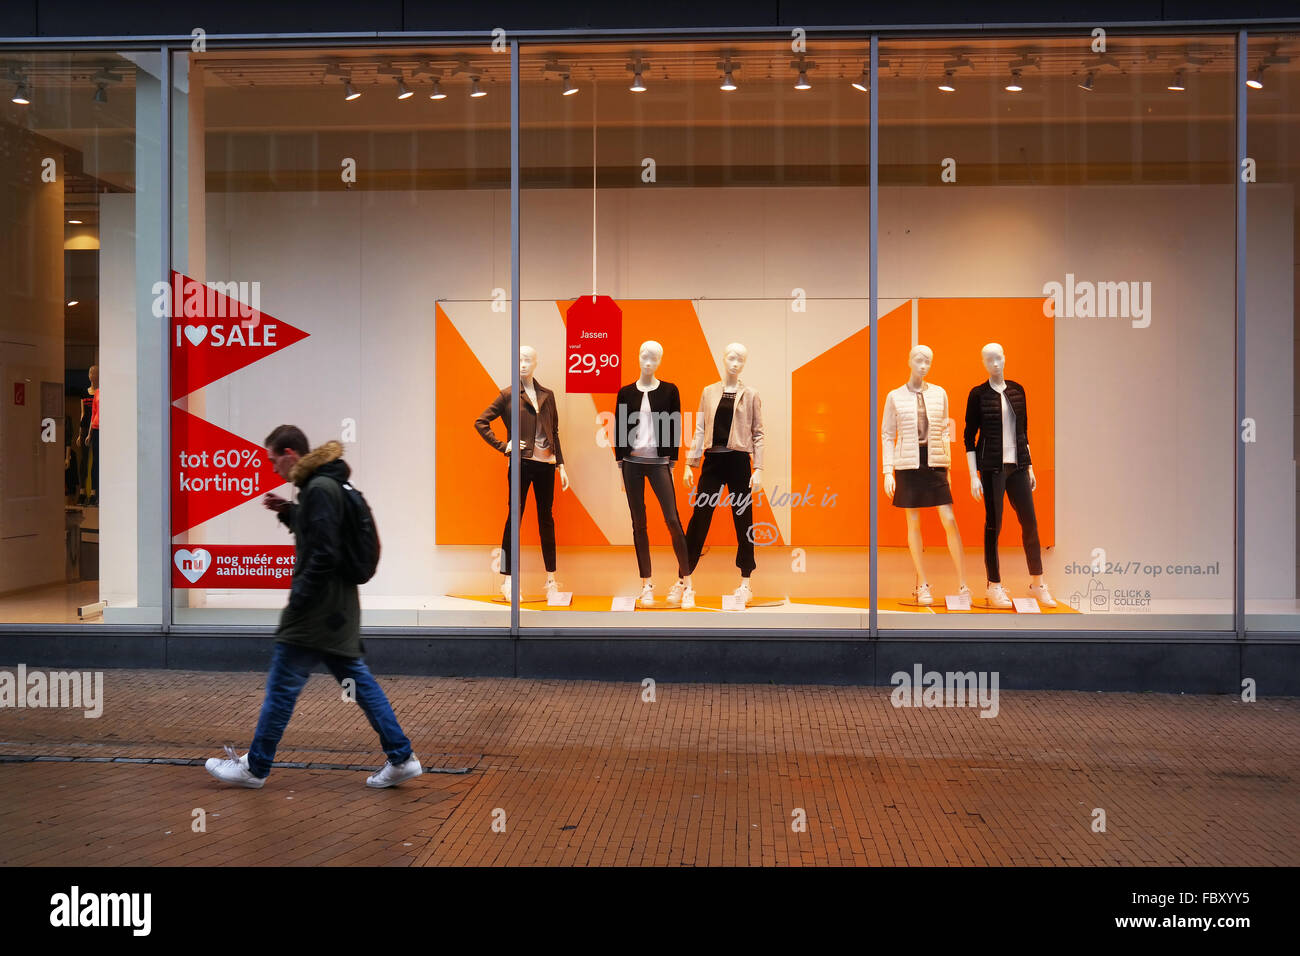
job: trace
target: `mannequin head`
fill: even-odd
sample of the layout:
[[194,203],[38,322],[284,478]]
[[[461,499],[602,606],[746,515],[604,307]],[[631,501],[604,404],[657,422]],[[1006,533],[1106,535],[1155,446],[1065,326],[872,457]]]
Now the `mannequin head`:
[[520,347],[519,354],[519,361],[520,377],[521,381],[531,381],[533,375],[538,363],[538,358],[535,349],[530,346],[525,345]]
[[999,378],[1003,375],[1005,367],[1005,356],[1002,346],[997,343],[989,343],[984,346],[981,353],[984,366],[991,377],[995,379]]
[[933,359],[933,351],[925,345],[916,345],[909,353],[909,366],[914,376],[923,380],[930,369]]
[[97,365],[91,365],[88,372],[90,383],[91,390],[97,389],[99,384],[99,374]]
[[639,366],[643,377],[652,377],[655,373],[661,362],[663,355],[663,348],[657,341],[648,340],[640,345],[639,352]]
[[725,371],[729,376],[738,377],[747,362],[748,350],[742,343],[734,342],[725,347],[723,355],[723,363]]

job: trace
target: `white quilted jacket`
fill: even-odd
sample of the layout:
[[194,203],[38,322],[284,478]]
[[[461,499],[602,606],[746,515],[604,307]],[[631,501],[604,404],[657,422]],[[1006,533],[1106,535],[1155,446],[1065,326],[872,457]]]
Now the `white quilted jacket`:
[[[888,474],[896,470],[912,470],[920,467],[920,454],[917,436],[917,414],[915,394],[905,384],[891,391],[886,398],[881,425],[882,455],[883,473]],[[947,394],[941,386],[926,384],[923,393],[928,421],[928,445],[927,462],[930,467],[941,468],[950,466],[948,421],[949,413]]]

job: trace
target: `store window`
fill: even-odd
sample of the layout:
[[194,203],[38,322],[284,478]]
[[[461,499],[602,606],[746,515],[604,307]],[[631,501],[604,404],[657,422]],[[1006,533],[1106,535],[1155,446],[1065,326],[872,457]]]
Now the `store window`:
[[[866,474],[844,462],[867,441],[868,309],[868,98],[850,83],[864,74],[866,39],[792,46],[790,42],[607,43],[563,46],[527,44],[521,55],[521,342],[532,348],[562,437],[563,471],[543,455],[523,466],[533,482],[522,519],[523,627],[690,628],[867,628],[869,606]],[[506,471],[486,448],[465,450],[472,477],[504,502]],[[499,519],[484,516],[476,533],[486,547]],[[485,399],[501,383],[480,374]]]
[[156,543],[162,534],[155,507],[161,465],[157,448],[160,384],[154,374],[161,333],[149,320],[149,290],[160,260],[160,59],[158,54],[98,53],[0,53],[0,410],[0,623],[159,623],[162,574]]
[[1296,384],[1296,370],[1300,363],[1297,311],[1300,244],[1297,240],[1300,187],[1300,34],[1251,34],[1248,45],[1247,120],[1246,164],[1242,170],[1247,192],[1246,405],[1240,429],[1246,460],[1245,594],[1246,628],[1256,631],[1296,631],[1300,608],[1297,602],[1297,494],[1295,454],[1300,438],[1300,396]]
[[342,459],[374,513],[383,552],[376,575],[361,588],[362,625],[452,627],[509,626],[509,605],[493,587],[495,554],[464,534],[467,515],[492,514],[499,538],[503,492],[480,483],[470,463],[445,450],[480,443],[474,422],[489,400],[461,359],[478,354],[495,382],[510,377],[510,56],[482,47],[207,52],[178,55],[173,115],[174,183],[171,449],[173,581],[177,623],[274,623],[284,603],[293,561],[292,537],[266,506],[267,494],[290,500],[298,489],[274,473],[264,443],[280,424],[298,425],[310,443],[297,482]]
[[[893,473],[879,500],[879,602],[881,628],[1229,629],[1233,621],[1234,160],[1235,44],[1230,36],[1124,36],[883,41],[880,56],[880,292],[878,409],[892,408]],[[1292,273],[1276,270],[1259,280],[1289,302]],[[1286,335],[1260,349],[1293,349],[1289,324]]]

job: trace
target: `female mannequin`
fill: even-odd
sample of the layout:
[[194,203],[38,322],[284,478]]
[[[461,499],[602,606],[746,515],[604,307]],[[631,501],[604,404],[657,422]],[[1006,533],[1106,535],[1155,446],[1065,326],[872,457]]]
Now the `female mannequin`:
[[[683,478],[687,488],[695,482],[693,467],[704,461],[698,489],[693,496],[693,509],[686,533],[690,570],[692,574],[704,547],[718,494],[725,483],[732,510],[737,542],[736,564],[742,575],[740,586],[734,592],[736,599],[747,605],[753,597],[749,579],[755,567],[754,545],[752,541],[753,499],[761,489],[764,442],[761,403],[757,392],[741,382],[739,376],[747,360],[748,352],[744,344],[732,343],[725,348],[723,356],[724,374],[722,380],[706,387],[702,393],[696,427]],[[753,472],[749,469],[751,451],[753,456]]]
[[649,339],[640,346],[638,359],[641,373],[638,380],[622,387],[617,394],[616,408],[617,422],[614,449],[633,524],[633,535],[642,587],[639,604],[653,606],[654,600],[644,492],[647,480],[658,501],[671,538],[678,565],[678,580],[668,593],[668,602],[686,607],[695,606],[685,536],[677,511],[670,472],[679,455],[682,435],[680,395],[675,384],[658,380],[655,374],[662,360],[663,348],[658,342]]
[[82,399],[82,407],[83,411],[78,444],[84,460],[89,451],[89,490],[87,500],[88,506],[96,506],[100,503],[99,498],[100,491],[99,476],[100,443],[99,439],[100,419],[100,389],[98,379],[98,365],[92,365],[88,372],[90,384],[87,390],[90,398]]
[[1031,578],[1030,594],[1043,606],[1055,608],[1056,604],[1044,581],[1040,546],[1032,495],[1036,487],[1027,438],[1027,402],[1023,386],[1004,377],[1005,355],[999,343],[988,343],[982,350],[982,360],[990,379],[971,390],[967,405],[964,441],[973,497],[984,501],[986,516],[984,543],[988,603],[995,608],[1009,608],[1014,605],[1000,582],[998,547],[1004,495],[1009,499],[1021,525],[1022,539]]
[[[536,501],[539,533],[547,573],[546,588],[548,595],[560,589],[555,577],[556,567],[555,525],[552,512],[557,469],[562,492],[568,490],[570,484],[564,466],[558,426],[558,411],[553,392],[535,381],[534,375],[538,362],[536,350],[529,346],[521,346],[519,353],[520,385],[521,470],[520,517],[522,522],[529,486],[533,488]],[[483,439],[508,457],[514,441],[509,434],[511,418],[511,389],[507,386],[474,423]],[[509,501],[511,473],[508,467],[507,496],[507,515],[502,539],[501,592],[508,601],[511,597],[511,550]],[[505,421],[508,440],[503,443],[492,431],[490,423],[498,416]]]
[[910,377],[907,383],[890,392],[886,399],[881,425],[884,490],[895,506],[906,509],[909,546],[917,581],[913,592],[919,605],[929,606],[933,600],[923,567],[923,547],[919,508],[938,507],[959,584],[959,594],[970,594],[964,578],[961,540],[952,505],[949,466],[951,461],[947,395],[941,387],[924,381],[933,360],[933,351],[924,345],[916,345],[909,354]]

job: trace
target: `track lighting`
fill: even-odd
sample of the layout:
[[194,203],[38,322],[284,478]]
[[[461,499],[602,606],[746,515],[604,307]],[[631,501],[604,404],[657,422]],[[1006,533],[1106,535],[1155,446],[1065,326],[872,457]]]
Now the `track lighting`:
[[440,80],[435,79],[433,85],[433,89],[430,95],[430,100],[441,100],[446,98],[447,94],[440,89]]
[[945,78],[938,84],[938,90],[942,92],[949,93],[955,92],[955,86],[953,82],[954,71],[948,70],[945,74]]
[[578,92],[578,88],[571,83],[569,74],[564,74],[563,77],[564,88],[561,95],[567,96],[575,94]]
[[482,90],[480,87],[480,77],[476,75],[471,77],[472,83],[471,91],[469,95],[473,98],[479,98],[487,95],[486,91]]
[[1261,64],[1257,69],[1253,77],[1246,80],[1246,85],[1253,89],[1263,89],[1262,76],[1265,67]]
[[1018,93],[1023,91],[1023,87],[1020,83],[1020,71],[1017,69],[1013,69],[1011,79],[1004,88],[1008,92]]
[[647,88],[644,84],[643,78],[641,72],[636,72],[634,76],[634,80],[632,84],[629,88],[631,92],[645,92]]
[[1173,80],[1166,88],[1170,91],[1183,92],[1185,89],[1183,78],[1183,71],[1177,71]]
[[625,65],[626,69],[634,74],[634,78],[629,90],[636,93],[645,92],[646,88],[643,77],[644,72],[649,69],[649,64],[644,62],[638,57]]
[[1090,71],[1083,82],[1078,84],[1078,87],[1085,92],[1093,92],[1093,85],[1095,77],[1095,72]]
[[797,90],[808,90],[812,88],[810,83],[808,82],[806,70],[800,70],[797,81],[794,87]]
[[716,68],[725,74],[720,90],[727,92],[731,92],[738,89],[737,85],[734,79],[734,70],[739,67],[729,59],[716,62]]
[[348,78],[344,78],[345,88],[345,101],[352,101],[360,97],[361,93],[356,91]]
[[404,79],[399,78],[398,83],[398,91],[397,100],[405,100],[413,96],[413,91],[405,85]]
[[18,80],[15,91],[10,101],[18,105],[30,105],[30,90],[29,85],[26,80]]
[[105,104],[108,100],[106,84],[100,82],[96,87],[96,91],[92,100],[96,103]]
[[727,71],[723,83],[719,88],[723,91],[734,91],[738,89],[731,71]]
[[869,65],[864,65],[863,70],[860,76],[851,82],[851,86],[861,92],[868,93],[870,89]]

